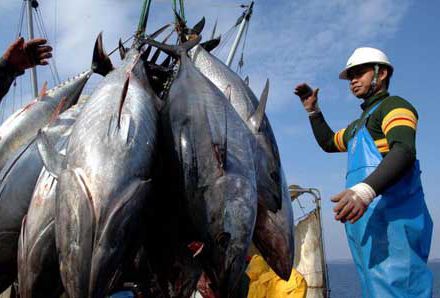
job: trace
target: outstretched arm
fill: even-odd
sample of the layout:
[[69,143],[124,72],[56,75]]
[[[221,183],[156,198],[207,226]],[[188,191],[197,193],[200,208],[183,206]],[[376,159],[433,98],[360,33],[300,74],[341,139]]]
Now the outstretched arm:
[[312,130],[316,140],[321,148],[326,152],[346,152],[346,145],[343,138],[345,129],[335,133],[329,126],[319,108],[318,101],[318,95],[319,89],[311,90],[313,89],[304,83],[295,87],[295,93],[300,99],[305,109],[309,115]]
[[24,70],[35,66],[36,65],[47,65],[48,63],[47,59],[51,58],[52,56],[51,52],[52,48],[46,44],[46,40],[41,38],[37,38],[27,41],[26,41],[21,37],[11,44],[0,59],[0,100],[8,92],[9,88],[16,76],[23,74]]

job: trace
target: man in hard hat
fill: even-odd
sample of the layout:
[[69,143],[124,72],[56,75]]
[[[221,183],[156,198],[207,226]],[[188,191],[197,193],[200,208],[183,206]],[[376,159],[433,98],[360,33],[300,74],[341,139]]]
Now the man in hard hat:
[[348,152],[348,163],[346,189],[332,198],[336,204],[334,208],[336,220],[344,222],[350,249],[360,277],[364,297],[432,297],[432,274],[426,265],[430,248],[432,232],[432,221],[426,206],[420,178],[419,164],[416,158],[415,140],[418,115],[414,107],[406,100],[397,96],[390,96],[388,89],[393,71],[393,67],[388,58],[382,51],[374,48],[357,48],[338,77],[350,81],[350,89],[355,96],[362,100],[362,115],[345,128],[334,133],[327,124],[318,106],[318,89],[313,90],[306,84],[299,84],[294,91],[300,98],[309,116],[315,138],[325,152]]
[[46,40],[41,38],[37,38],[26,41],[21,37],[10,45],[0,59],[0,101],[8,91],[12,83],[16,77],[23,74],[24,70],[35,66],[36,65],[47,65],[48,63],[47,59],[51,58],[52,56],[51,52],[52,48],[46,44]]

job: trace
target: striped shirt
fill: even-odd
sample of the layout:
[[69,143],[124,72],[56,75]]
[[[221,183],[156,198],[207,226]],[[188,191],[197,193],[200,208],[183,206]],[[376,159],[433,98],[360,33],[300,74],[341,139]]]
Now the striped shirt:
[[416,152],[415,145],[415,139],[418,117],[417,111],[409,102],[402,98],[397,96],[389,96],[388,92],[383,92],[365,101],[361,106],[363,112],[360,118],[352,122],[346,127],[341,129],[334,133],[329,129],[321,113],[311,117],[312,127],[319,143],[324,150],[328,152],[346,152],[348,143],[352,136],[354,131],[361,120],[365,118],[370,109],[379,104],[378,108],[369,116],[366,125],[367,129],[372,137],[380,153],[384,156],[388,153],[394,144],[398,143],[407,150],[410,154],[415,156]]

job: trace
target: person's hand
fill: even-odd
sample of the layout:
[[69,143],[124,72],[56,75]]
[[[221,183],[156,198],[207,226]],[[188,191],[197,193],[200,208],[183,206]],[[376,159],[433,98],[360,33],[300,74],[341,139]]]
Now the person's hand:
[[19,72],[21,72],[28,68],[32,67],[36,65],[47,65],[48,63],[47,59],[52,58],[52,47],[46,45],[47,39],[37,38],[26,41],[21,37],[10,45],[4,54],[3,57],[8,63],[12,67]]
[[361,218],[367,208],[367,206],[357,195],[352,189],[347,189],[342,192],[332,197],[331,201],[337,204],[333,209],[335,213],[335,219],[342,222],[350,221],[353,225],[359,218]]
[[302,83],[302,84],[297,85],[294,92],[300,99],[306,111],[310,114],[310,113],[319,112],[318,100],[318,96],[319,88],[312,90],[312,88],[308,85],[306,83]]
[[355,185],[349,189],[347,189],[331,198],[332,202],[336,202],[336,206],[334,208],[335,215],[335,219],[344,222],[349,221],[353,224],[364,214],[368,206],[373,200],[376,196],[376,193],[373,188],[369,185],[362,182]]

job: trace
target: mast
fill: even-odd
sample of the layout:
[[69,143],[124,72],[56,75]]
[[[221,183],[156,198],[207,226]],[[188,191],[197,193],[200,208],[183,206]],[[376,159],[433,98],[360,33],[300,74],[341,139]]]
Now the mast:
[[249,21],[252,14],[253,10],[254,1],[252,1],[248,8],[244,13],[242,17],[242,19],[239,30],[233,44],[229,54],[226,61],[226,65],[230,67],[232,63],[232,61],[234,57],[238,46],[240,42],[245,28]]
[[[28,28],[28,34],[29,39],[33,39],[34,38],[33,17],[32,13],[32,9],[34,5],[38,6],[38,2],[35,0],[24,0],[26,1],[27,11],[27,16],[28,22],[27,20]],[[36,66],[35,66],[30,70],[31,74],[31,78],[32,92],[34,97],[38,97],[38,86],[37,77]]]

